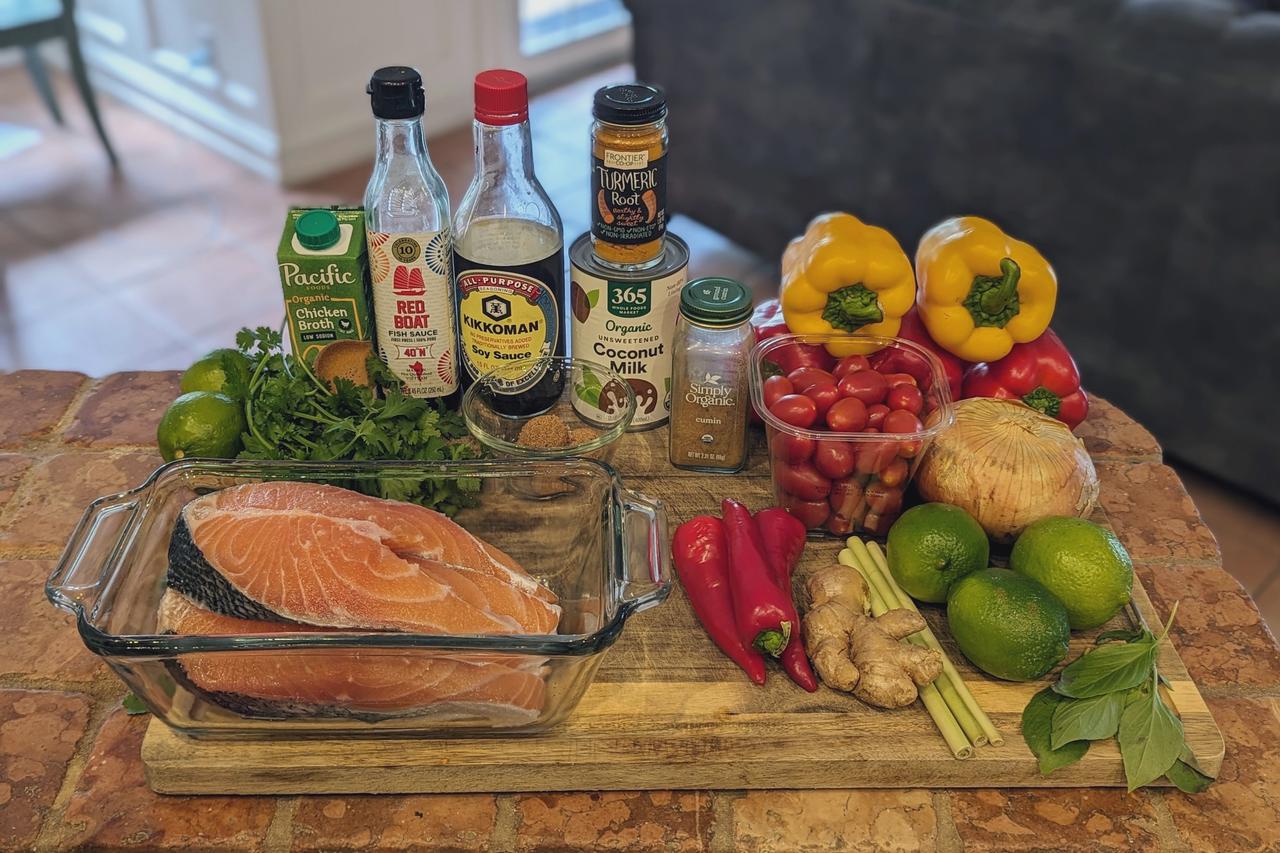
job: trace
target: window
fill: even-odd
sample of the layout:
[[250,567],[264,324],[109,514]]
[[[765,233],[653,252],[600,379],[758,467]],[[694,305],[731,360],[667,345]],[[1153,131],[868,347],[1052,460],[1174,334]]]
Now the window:
[[527,56],[544,52],[630,24],[630,16],[620,0],[518,0],[520,51]]

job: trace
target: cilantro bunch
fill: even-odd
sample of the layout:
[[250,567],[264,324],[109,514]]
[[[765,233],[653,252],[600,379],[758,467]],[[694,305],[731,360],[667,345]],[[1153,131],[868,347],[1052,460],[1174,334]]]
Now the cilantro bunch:
[[1023,711],[1022,736],[1038,760],[1041,773],[1045,775],[1080,760],[1094,741],[1115,737],[1119,745],[1129,791],[1165,776],[1182,791],[1202,792],[1213,780],[1201,771],[1185,741],[1182,722],[1163,701],[1159,688],[1164,681],[1156,666],[1159,644],[1168,634],[1177,606],[1159,637],[1147,629],[1103,632],[1097,639],[1098,645],[1064,668],[1056,682],[1035,695]]
[[[245,401],[247,427],[239,459],[325,461],[399,460],[430,461],[474,459],[482,456],[479,446],[470,438],[461,415],[434,402],[404,396],[400,381],[377,357],[370,357],[366,368],[376,389],[356,385],[346,378],[336,378],[333,391],[320,382],[305,365],[282,351],[281,333],[266,327],[243,329],[236,336],[237,347],[251,361],[248,379],[229,376],[228,394]],[[393,478],[373,477],[342,485],[379,497],[417,503],[450,515],[477,502],[480,484],[478,478]]]

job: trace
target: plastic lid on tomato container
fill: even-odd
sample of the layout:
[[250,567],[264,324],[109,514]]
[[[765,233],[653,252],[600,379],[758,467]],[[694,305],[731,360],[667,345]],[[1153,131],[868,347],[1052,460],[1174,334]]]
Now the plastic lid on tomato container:
[[295,222],[295,234],[299,243],[305,248],[311,250],[322,250],[337,243],[341,235],[339,220],[330,210],[314,209],[301,214]]
[[752,297],[747,287],[737,280],[720,277],[703,277],[690,282],[682,289],[680,299],[680,312],[690,320],[703,325],[722,327],[734,326],[746,321],[752,313]]
[[505,69],[492,69],[478,73],[474,81],[475,119],[484,124],[500,126],[518,124],[528,119],[528,103],[527,78],[521,73]]

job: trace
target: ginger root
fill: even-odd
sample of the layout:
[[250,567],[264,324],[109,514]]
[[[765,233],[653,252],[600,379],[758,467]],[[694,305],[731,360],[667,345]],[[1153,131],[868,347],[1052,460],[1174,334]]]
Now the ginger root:
[[870,616],[870,594],[866,581],[856,569],[840,564],[833,564],[809,575],[804,584],[806,611],[802,624],[806,646],[821,680],[832,688],[851,693],[865,703],[882,708],[895,708],[911,704],[918,697],[918,688],[936,679],[942,671],[942,656],[934,650],[900,642],[902,638],[921,630],[927,625],[921,615],[908,609],[896,609],[874,618]]

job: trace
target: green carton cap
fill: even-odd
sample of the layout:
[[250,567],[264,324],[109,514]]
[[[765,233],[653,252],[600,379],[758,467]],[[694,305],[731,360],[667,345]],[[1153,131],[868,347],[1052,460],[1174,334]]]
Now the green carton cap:
[[720,277],[703,277],[690,282],[682,288],[680,300],[681,313],[694,322],[711,326],[734,326],[748,319],[752,311],[752,297],[746,286],[737,280]]
[[295,233],[300,244],[305,248],[311,250],[321,250],[332,246],[338,242],[341,232],[337,217],[330,210],[316,209],[307,211],[299,216],[295,224]]

